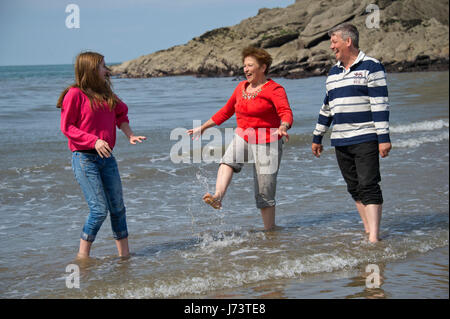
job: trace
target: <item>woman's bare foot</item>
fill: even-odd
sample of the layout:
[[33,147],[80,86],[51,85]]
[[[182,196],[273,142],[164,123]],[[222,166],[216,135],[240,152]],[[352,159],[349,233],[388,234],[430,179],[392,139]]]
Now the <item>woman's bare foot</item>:
[[203,201],[211,206],[215,209],[219,209],[222,207],[221,202],[221,200],[217,197],[219,196],[214,196],[208,193],[206,193],[203,197]]

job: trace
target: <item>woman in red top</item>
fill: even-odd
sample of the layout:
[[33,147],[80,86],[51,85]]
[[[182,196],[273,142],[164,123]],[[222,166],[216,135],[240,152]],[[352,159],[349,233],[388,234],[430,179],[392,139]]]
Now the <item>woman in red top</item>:
[[193,138],[197,138],[208,128],[221,124],[236,113],[237,127],[233,141],[227,149],[221,161],[218,172],[216,184],[216,190],[214,195],[206,193],[203,198],[206,203],[217,209],[221,208],[224,196],[233,174],[240,171],[244,162],[253,162],[256,206],[260,208],[265,230],[275,228],[275,202],[276,180],[282,153],[283,135],[288,140],[287,130],[293,125],[293,115],[285,91],[283,87],[267,77],[272,59],[266,50],[250,47],[243,50],[242,55],[244,66],[244,72],[247,80],[239,83],[233,94],[226,104],[206,122],[201,126],[187,131]]
[[78,258],[84,258],[89,256],[92,243],[95,239],[98,231],[110,211],[111,224],[119,255],[125,257],[129,255],[128,238],[125,210],[122,195],[122,186],[116,161],[112,153],[116,139],[116,126],[122,130],[132,145],[147,139],[143,136],[135,136],[129,125],[129,121],[127,116],[128,108],[111,90],[109,78],[109,69],[105,66],[104,57],[96,52],[84,52],[77,56],[75,64],[75,83],[64,90],[61,94],[56,106],[61,109],[61,130],[68,139],[68,146],[72,152],[72,166],[75,177],[82,189],[90,211],[81,233],[80,246],[78,254]]

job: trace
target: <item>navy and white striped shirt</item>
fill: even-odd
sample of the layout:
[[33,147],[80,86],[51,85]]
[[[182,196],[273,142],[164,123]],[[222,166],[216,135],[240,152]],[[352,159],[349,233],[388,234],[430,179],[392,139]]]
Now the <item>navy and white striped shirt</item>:
[[313,143],[321,144],[323,136],[332,124],[331,146],[343,146],[357,144],[370,141],[378,141],[379,143],[390,142],[389,131],[389,112],[388,93],[384,66],[377,60],[367,56],[360,50],[357,59],[347,71],[339,61],[330,71],[326,83],[326,94],[314,132]]

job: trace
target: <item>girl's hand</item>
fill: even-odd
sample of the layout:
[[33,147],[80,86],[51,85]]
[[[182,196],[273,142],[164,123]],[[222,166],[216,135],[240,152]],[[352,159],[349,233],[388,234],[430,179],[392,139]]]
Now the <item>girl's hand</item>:
[[132,144],[136,144],[136,142],[142,143],[143,140],[147,140],[145,136],[135,136],[131,128],[130,127],[128,122],[123,122],[120,126],[120,128],[127,137],[131,145]]
[[104,157],[109,158],[112,151],[109,145],[106,141],[99,139],[98,139],[95,144],[95,148],[100,157],[102,158]]
[[142,143],[145,139],[146,141],[146,137],[144,136],[137,136],[131,135],[129,138],[129,140],[130,144],[131,144],[135,145],[136,143],[137,142]]

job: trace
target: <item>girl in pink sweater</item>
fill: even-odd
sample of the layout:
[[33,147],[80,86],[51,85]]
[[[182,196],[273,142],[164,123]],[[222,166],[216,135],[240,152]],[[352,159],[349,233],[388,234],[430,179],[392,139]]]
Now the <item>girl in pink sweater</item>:
[[95,239],[98,232],[109,211],[111,220],[112,229],[119,255],[125,257],[129,255],[128,238],[125,209],[123,201],[121,181],[116,161],[112,153],[116,139],[116,126],[123,131],[132,145],[145,140],[145,136],[135,136],[129,125],[127,106],[113,93],[109,79],[109,69],[105,66],[104,57],[100,54],[93,52],[84,52],[77,56],[75,64],[75,83],[64,90],[58,99],[57,107],[61,109],[61,130],[68,139],[68,146],[72,153],[72,166],[75,177],[81,187],[90,210],[82,231],[81,236],[78,257],[84,258],[89,256],[92,243]]

